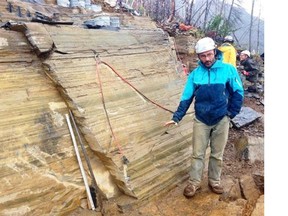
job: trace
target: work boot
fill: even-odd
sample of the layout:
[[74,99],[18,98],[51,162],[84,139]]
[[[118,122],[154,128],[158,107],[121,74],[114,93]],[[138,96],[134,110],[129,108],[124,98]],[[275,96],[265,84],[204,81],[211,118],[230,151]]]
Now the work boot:
[[186,198],[190,198],[194,196],[196,192],[196,191],[200,189],[200,186],[193,185],[191,182],[188,182],[188,183],[184,190],[183,194]]
[[213,185],[209,183],[209,185],[208,183],[209,187],[212,191],[213,192],[217,194],[220,194],[224,193],[224,189],[223,188],[220,184],[220,183],[213,184]]

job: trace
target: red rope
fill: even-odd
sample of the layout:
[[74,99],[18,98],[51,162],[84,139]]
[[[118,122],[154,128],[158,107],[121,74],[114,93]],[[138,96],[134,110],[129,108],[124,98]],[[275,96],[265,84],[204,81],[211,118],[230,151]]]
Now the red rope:
[[164,110],[169,112],[173,114],[174,112],[164,107],[153,101],[146,96],[140,91],[131,84],[124,78],[111,66],[107,63],[103,61],[100,61],[104,64],[110,68],[117,76],[121,78],[121,80],[125,82],[126,83],[137,92],[148,101]]
[[112,127],[109,117],[106,107],[105,102],[103,91],[102,84],[99,71],[98,66],[98,62],[95,56],[96,63],[96,67],[97,75],[99,83],[100,90],[102,103],[105,113],[109,126],[113,139],[114,139],[117,146],[121,155],[124,157],[122,158],[126,158],[123,153],[123,151],[121,147],[121,146],[116,138],[115,134]]

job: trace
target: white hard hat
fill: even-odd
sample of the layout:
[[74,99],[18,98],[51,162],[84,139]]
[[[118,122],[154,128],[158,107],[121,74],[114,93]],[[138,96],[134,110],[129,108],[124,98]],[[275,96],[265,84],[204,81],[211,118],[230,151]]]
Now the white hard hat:
[[242,54],[246,54],[249,58],[250,56],[250,52],[247,50],[245,50],[240,53]]
[[229,35],[225,37],[224,36],[224,41],[231,42],[233,43],[234,41],[233,37]]
[[206,51],[212,50],[216,48],[215,43],[213,39],[209,37],[205,37],[201,39],[196,43],[195,49],[197,54],[202,53]]

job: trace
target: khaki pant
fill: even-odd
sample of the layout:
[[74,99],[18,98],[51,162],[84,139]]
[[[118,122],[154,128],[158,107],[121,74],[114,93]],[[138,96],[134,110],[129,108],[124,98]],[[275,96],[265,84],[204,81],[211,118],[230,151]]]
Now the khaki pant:
[[192,158],[192,168],[189,173],[190,177],[190,181],[195,185],[200,185],[202,178],[203,172],[205,165],[205,154],[209,144],[211,150],[209,159],[208,170],[208,179],[209,183],[213,185],[220,182],[220,180],[224,150],[228,139],[229,125],[230,119],[226,115],[222,120],[215,125],[209,126],[205,124],[194,118],[193,130],[192,145],[193,149]]

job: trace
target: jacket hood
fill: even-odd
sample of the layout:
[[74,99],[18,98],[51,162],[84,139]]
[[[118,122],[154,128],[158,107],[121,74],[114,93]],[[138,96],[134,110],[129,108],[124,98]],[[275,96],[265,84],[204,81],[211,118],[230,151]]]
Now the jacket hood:
[[215,58],[221,61],[223,61],[223,52],[221,50],[217,49],[216,50],[215,48],[216,52]]
[[231,45],[229,44],[225,45],[223,45],[217,49],[221,50],[220,51],[224,52],[231,49]]

